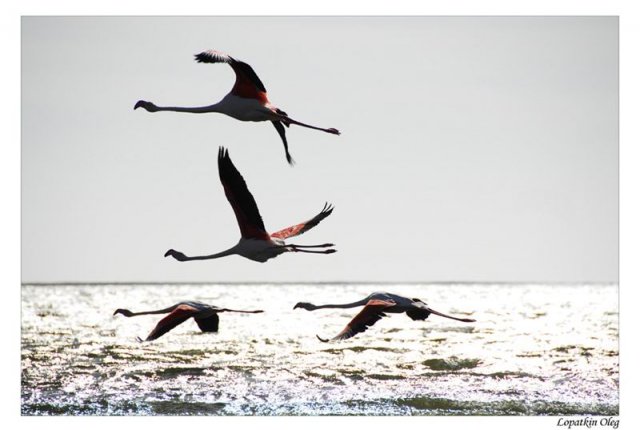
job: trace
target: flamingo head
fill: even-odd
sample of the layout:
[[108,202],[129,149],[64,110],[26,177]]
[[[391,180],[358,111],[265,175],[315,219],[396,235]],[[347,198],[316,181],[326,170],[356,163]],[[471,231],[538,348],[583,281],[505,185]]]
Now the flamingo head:
[[127,317],[129,317],[133,316],[133,313],[130,311],[126,309],[117,309],[114,313],[113,315],[121,314]]
[[300,308],[310,311],[317,309],[317,306],[314,305],[310,303],[304,302],[300,302],[296,304],[293,309]]
[[173,249],[169,249],[164,255],[164,257],[172,256],[174,258],[179,261],[184,261],[188,258],[181,252],[177,251]]
[[141,107],[146,110],[150,112],[155,112],[158,110],[157,106],[150,102],[142,100],[140,100],[135,104],[134,109],[135,110]]

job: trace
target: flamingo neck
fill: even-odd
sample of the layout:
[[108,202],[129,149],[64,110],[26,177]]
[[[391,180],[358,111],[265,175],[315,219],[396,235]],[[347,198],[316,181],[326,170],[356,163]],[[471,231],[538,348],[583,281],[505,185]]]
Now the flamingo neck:
[[219,104],[221,103],[217,103],[209,106],[195,107],[168,107],[156,106],[156,111],[171,111],[176,112],[197,113],[201,113],[220,112]]
[[331,308],[351,308],[365,305],[369,301],[365,299],[366,300],[361,300],[356,302],[343,304],[331,304],[319,305],[315,307],[316,309]]
[[237,245],[229,249],[215,254],[202,256],[187,257],[187,260],[200,260],[215,259],[231,255],[237,254]]
[[131,315],[132,316],[146,315],[153,314],[162,314],[167,313],[172,311],[169,310],[159,310],[155,311],[150,311],[136,312],[132,312]]
[[148,311],[136,312],[132,312],[126,309],[118,309],[115,313],[120,313],[128,317],[135,316],[143,315],[156,314],[162,314],[171,312],[178,306],[176,305],[167,308],[159,310]]

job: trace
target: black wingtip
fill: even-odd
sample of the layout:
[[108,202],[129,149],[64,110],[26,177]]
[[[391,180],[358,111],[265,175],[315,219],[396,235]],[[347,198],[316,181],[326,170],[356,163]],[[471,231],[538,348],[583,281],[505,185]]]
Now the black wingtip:
[[199,63],[226,63],[233,64],[236,60],[229,55],[215,50],[210,49],[194,55],[195,60]]
[[331,203],[325,202],[325,207],[324,207],[322,212],[326,213],[328,217],[333,211],[335,207]]
[[208,51],[203,51],[203,52],[196,54],[194,54],[195,61],[199,63],[208,63],[215,62],[214,59]]
[[289,152],[288,144],[286,136],[286,132],[282,121],[277,120],[273,120],[272,123],[277,131],[277,132],[280,137],[284,147],[286,159],[290,166],[294,166],[295,162],[291,156]]
[[164,255],[164,257],[167,257],[171,255],[175,252],[173,249],[169,249]]
[[219,148],[218,158],[219,160],[221,159],[228,158],[228,151],[225,147],[221,146]]
[[324,343],[328,343],[329,341],[328,339],[324,339],[317,335],[316,334],[317,339]]
[[223,164],[225,165],[230,164],[228,163],[233,164],[230,158],[228,149],[220,145],[219,150],[218,157],[218,161],[219,169]]

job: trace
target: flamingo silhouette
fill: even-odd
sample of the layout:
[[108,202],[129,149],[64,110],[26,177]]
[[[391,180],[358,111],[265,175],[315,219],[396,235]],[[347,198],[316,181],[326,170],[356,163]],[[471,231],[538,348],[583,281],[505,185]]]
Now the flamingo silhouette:
[[239,255],[254,261],[264,262],[286,252],[296,252],[320,254],[330,254],[336,252],[335,248],[318,251],[309,248],[330,248],[335,245],[328,243],[317,245],[305,245],[285,244],[285,239],[302,234],[315,226],[321,221],[332,213],[333,207],[327,203],[319,214],[307,221],[286,228],[271,234],[267,233],[256,203],[243,178],[232,162],[225,148],[220,147],[218,158],[219,175],[227,198],[233,209],[241,232],[241,237],[238,243],[229,249],[212,255],[196,256],[187,256],[182,252],[170,249],[165,253],[165,257],[170,256],[179,261],[214,259],[235,254]]
[[369,327],[373,325],[388,313],[405,313],[413,320],[425,320],[432,314],[463,322],[475,322],[475,319],[461,318],[454,317],[434,310],[428,307],[426,303],[419,299],[415,298],[412,299],[402,296],[385,292],[375,292],[363,299],[352,303],[340,304],[326,304],[317,306],[307,302],[300,302],[295,305],[293,309],[300,308],[310,311],[327,308],[349,308],[365,306],[347,325],[339,334],[329,340],[317,336],[322,342],[337,341],[348,339],[359,333],[366,331]]
[[[155,340],[189,319],[193,317],[198,326],[202,332],[218,332],[219,320],[218,313],[226,312],[249,313],[262,313],[262,310],[247,311],[243,310],[235,310],[224,308],[220,308],[196,301],[184,301],[164,309],[150,311],[136,312],[132,312],[127,309],[117,309],[112,315],[121,314],[127,317],[154,314],[170,313],[157,323],[156,327],[150,333],[144,341],[150,341]],[[143,341],[139,337],[138,341]]]
[[282,110],[271,104],[268,99],[265,87],[251,66],[219,51],[208,50],[194,56],[197,62],[206,63],[228,63],[235,72],[236,80],[232,89],[220,102],[210,105],[198,107],[166,107],[158,106],[148,101],[140,100],[135,104],[134,109],[142,108],[150,112],[167,111],[197,113],[207,113],[211,112],[224,114],[241,121],[271,121],[280,136],[284,146],[287,162],[293,166],[294,162],[289,152],[284,125],[288,127],[293,124],[337,135],[341,134],[336,128],[322,128],[306,124],[291,118]]

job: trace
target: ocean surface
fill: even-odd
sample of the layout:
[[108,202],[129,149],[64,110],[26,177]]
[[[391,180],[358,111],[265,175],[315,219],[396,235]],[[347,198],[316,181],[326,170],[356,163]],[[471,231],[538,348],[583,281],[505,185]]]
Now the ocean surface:
[[[22,285],[21,411],[23,415],[557,415],[618,415],[618,285],[400,284],[301,284],[228,285],[205,284],[134,285]],[[334,337],[360,309],[292,310],[298,300],[316,304],[354,302],[375,291],[385,291],[423,299],[435,310],[478,320],[474,323],[463,323],[431,315],[426,321],[413,321],[403,314],[393,314],[379,321],[367,331],[340,343],[320,343],[315,336]],[[201,333],[192,319],[155,341],[139,343],[135,337],[146,337],[163,315],[128,317],[111,315],[117,307],[135,311],[161,309],[185,300],[196,300],[222,307],[238,309],[265,309],[263,314],[220,314],[220,333]]]

